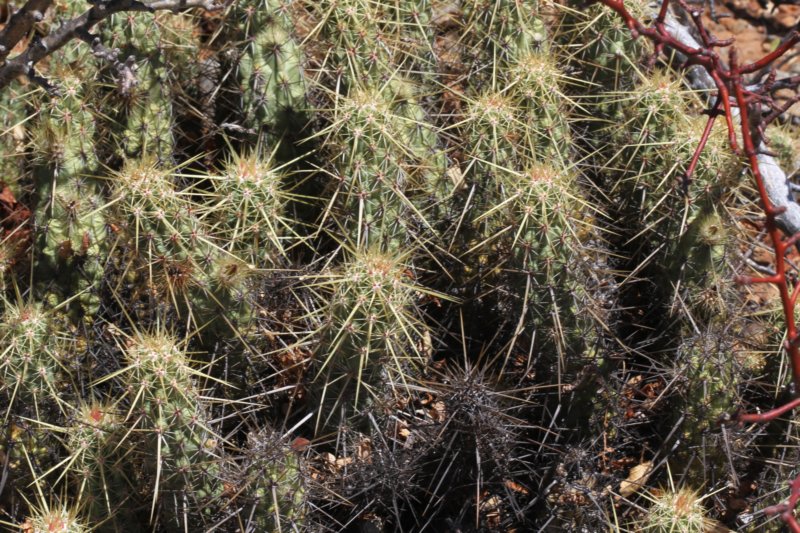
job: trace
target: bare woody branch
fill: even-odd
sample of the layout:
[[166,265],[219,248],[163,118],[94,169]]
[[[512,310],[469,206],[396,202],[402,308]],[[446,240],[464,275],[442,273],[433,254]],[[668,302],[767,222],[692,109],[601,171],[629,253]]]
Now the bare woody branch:
[[28,34],[34,22],[41,19],[45,11],[51,4],[53,0],[31,0],[12,16],[8,24],[0,33],[0,61],[4,60],[0,65],[0,91],[18,76],[26,76],[32,80],[39,79],[34,70],[36,64],[65,45],[72,40],[89,34],[94,26],[115,13],[144,11],[151,12],[166,10],[175,12],[193,8],[198,8],[210,11],[220,10],[227,6],[225,2],[218,3],[214,0],[159,0],[144,3],[137,0],[111,0],[107,2],[98,2],[82,15],[64,22],[53,32],[41,39],[33,40],[25,50],[12,58],[8,58],[12,49]]
[[29,0],[25,5],[12,16],[6,26],[0,32],[0,61],[4,61],[11,52],[14,47],[29,33],[34,23],[42,20],[46,11],[52,5],[52,0]]

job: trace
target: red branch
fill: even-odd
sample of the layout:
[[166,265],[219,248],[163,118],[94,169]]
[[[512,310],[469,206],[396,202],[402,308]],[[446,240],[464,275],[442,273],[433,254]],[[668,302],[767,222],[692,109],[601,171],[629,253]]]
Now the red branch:
[[[714,82],[717,92],[715,101],[707,112],[709,116],[707,125],[685,174],[683,185],[687,188],[700,155],[707,142],[716,117],[722,113],[725,117],[731,149],[738,154],[740,150],[737,144],[734,108],[738,108],[738,128],[749,168],[758,190],[765,217],[765,229],[771,240],[775,259],[775,275],[764,277],[737,276],[737,282],[744,284],[765,283],[776,286],[780,294],[786,326],[786,341],[784,347],[791,363],[794,390],[800,393],[800,337],[795,319],[795,309],[800,291],[787,274],[786,251],[800,241],[800,233],[784,238],[776,219],[785,211],[786,207],[776,207],[769,197],[764,179],[759,167],[757,150],[766,125],[787,109],[786,105],[778,107],[771,96],[777,88],[787,88],[787,81],[776,82],[773,63],[800,42],[800,34],[795,30],[773,51],[753,63],[742,65],[738,63],[736,49],[730,48],[726,66],[716,49],[729,47],[734,40],[720,41],[708,33],[702,21],[702,10],[688,5],[684,0],[672,0],[690,15],[702,43],[701,47],[695,48],[682,42],[668,32],[665,23],[671,0],[663,0],[658,15],[648,27],[629,13],[622,0],[597,0],[616,12],[624,21],[634,38],[643,35],[655,44],[656,55],[668,48],[685,56],[683,67],[698,65],[703,68]],[[793,512],[800,499],[800,475],[790,483],[790,496],[784,503],[764,509],[766,514],[780,515],[791,531],[800,533],[800,524]],[[784,405],[761,414],[740,414],[737,418],[738,423],[766,423],[800,406],[800,398],[795,398]],[[769,68],[766,80],[745,80],[746,75],[755,74]],[[798,79],[789,87],[797,90]],[[766,107],[770,112],[765,116],[762,110]]]

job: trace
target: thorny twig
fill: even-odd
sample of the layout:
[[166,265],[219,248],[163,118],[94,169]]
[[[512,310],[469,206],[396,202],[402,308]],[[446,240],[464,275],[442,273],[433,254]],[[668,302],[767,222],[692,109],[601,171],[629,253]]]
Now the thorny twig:
[[[32,81],[41,82],[42,78],[35,73],[35,65],[40,61],[76,38],[85,38],[96,24],[116,13],[141,11],[154,12],[160,10],[178,11],[193,8],[199,8],[209,11],[222,10],[227,4],[227,0],[219,3],[215,0],[157,0],[145,3],[138,0],[100,0],[91,2],[92,7],[80,16],[61,22],[59,27],[43,38],[32,40],[23,51],[13,57],[8,58],[12,51],[30,32],[34,23],[42,20],[46,11],[52,5],[52,0],[30,0],[15,13],[0,32],[0,91],[18,76],[26,76]],[[97,47],[93,46],[94,52],[98,53]]]
[[[800,33],[792,31],[775,50],[750,64],[740,64],[732,40],[719,40],[707,32],[702,19],[702,10],[689,5],[683,0],[663,0],[658,13],[650,25],[646,25],[634,17],[626,8],[623,0],[597,0],[616,12],[624,21],[634,38],[644,36],[654,43],[656,55],[669,50],[680,54],[685,68],[699,66],[712,81],[717,94],[708,111],[708,123],[684,176],[684,186],[688,187],[698,158],[705,146],[714,123],[719,116],[724,116],[731,148],[737,154],[744,152],[750,172],[755,180],[765,217],[765,229],[771,240],[775,258],[775,269],[773,274],[760,277],[737,276],[737,282],[745,284],[765,283],[774,285],[779,290],[786,326],[786,341],[784,347],[790,360],[795,394],[800,393],[800,335],[795,315],[795,307],[800,296],[800,285],[790,276],[786,253],[800,241],[800,231],[793,227],[786,237],[782,231],[792,227],[780,218],[789,208],[774,201],[775,195],[761,170],[764,165],[762,142],[766,125],[788,109],[777,104],[773,96],[778,89],[789,88],[797,91],[800,84],[800,77],[796,76],[777,81],[774,63],[800,42]],[[667,18],[671,4],[677,4],[690,16],[700,40],[689,44],[668,30]],[[800,474],[790,484],[790,496],[784,503],[764,509],[766,514],[780,516],[792,532],[800,533],[800,525],[793,511],[800,498]],[[800,406],[800,396],[783,405],[762,414],[738,414],[737,421],[741,423],[766,423]],[[728,47],[728,60],[726,65],[718,50]],[[742,148],[736,139],[740,135]]]

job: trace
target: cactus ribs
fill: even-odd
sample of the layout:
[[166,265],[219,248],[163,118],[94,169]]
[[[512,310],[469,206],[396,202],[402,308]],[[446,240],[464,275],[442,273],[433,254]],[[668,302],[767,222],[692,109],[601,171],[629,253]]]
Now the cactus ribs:
[[[684,190],[690,186],[692,174],[717,118],[723,116],[727,125],[730,147],[738,156],[743,152],[756,185],[765,217],[765,228],[773,246],[775,269],[774,274],[765,277],[737,276],[736,282],[743,284],[767,283],[776,286],[780,295],[786,326],[786,339],[784,346],[791,363],[795,398],[783,405],[764,413],[752,414],[738,413],[734,420],[739,423],[767,423],[800,406],[800,336],[795,315],[795,307],[800,296],[800,282],[785,260],[787,252],[800,241],[800,232],[784,236],[780,219],[787,207],[775,205],[768,193],[768,186],[759,166],[759,150],[763,150],[762,142],[766,126],[800,100],[800,75],[777,80],[773,64],[800,41],[800,33],[795,29],[771,52],[753,63],[739,64],[733,39],[719,40],[707,32],[702,19],[702,10],[681,0],[663,0],[657,15],[648,26],[637,19],[625,8],[624,0],[597,0],[616,12],[624,21],[634,39],[644,36],[654,43],[655,50],[650,62],[651,67],[666,50],[677,53],[681,68],[700,66],[713,81],[717,91],[712,104],[706,111],[709,117],[702,137],[683,177]],[[671,4],[675,4],[691,17],[700,39],[700,46],[688,44],[669,31],[668,14]],[[800,532],[800,523],[794,515],[794,509],[800,498],[800,474],[790,484],[791,493],[786,502],[764,509],[767,515],[779,515],[792,532]],[[795,96],[782,104],[775,102],[774,95],[781,88],[795,91]],[[727,66],[717,49],[729,48]],[[743,149],[738,145],[737,136],[741,138]]]

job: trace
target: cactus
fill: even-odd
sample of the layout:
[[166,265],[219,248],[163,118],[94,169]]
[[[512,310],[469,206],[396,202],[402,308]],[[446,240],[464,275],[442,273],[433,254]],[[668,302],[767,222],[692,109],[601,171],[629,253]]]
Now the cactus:
[[140,432],[142,436],[136,450],[144,462],[144,470],[154,485],[151,517],[158,503],[165,525],[191,524],[204,503],[218,497],[222,490],[214,455],[219,441],[212,431],[198,380],[205,376],[194,368],[185,350],[176,339],[164,332],[150,334],[142,334],[131,340],[125,352],[127,366],[111,377],[120,377],[127,385],[127,395],[131,404],[125,423],[131,431]]
[[424,333],[418,301],[428,291],[414,282],[413,272],[408,270],[404,257],[375,250],[353,252],[342,267],[321,278],[314,288],[325,296],[323,339],[319,344],[319,369],[312,391],[318,399],[317,427],[338,423],[341,410],[352,412],[368,405],[381,386],[389,386],[399,390],[407,385],[409,369],[423,362],[423,356],[417,346]]
[[386,24],[386,20],[392,20],[388,13],[384,13],[382,7],[363,0],[350,0],[343,2],[310,3],[309,7],[316,24],[314,31],[310,36],[319,41],[319,50],[312,50],[312,56],[319,56],[320,74],[326,75],[342,73],[347,85],[358,82],[360,78],[375,79],[383,73],[388,73],[394,70],[391,66],[403,64],[395,57],[401,54],[403,48],[392,46],[375,47],[368,43],[381,42],[394,43],[396,38],[395,32],[400,33],[406,28],[398,24]]
[[[167,305],[200,326],[217,317],[217,309],[238,310],[228,320],[234,323],[247,323],[249,312],[243,300],[252,266],[217,244],[221,237],[232,237],[226,230],[216,235],[218,221],[205,220],[204,208],[194,200],[199,192],[192,186],[180,188],[179,182],[182,176],[177,169],[162,169],[155,158],[131,159],[116,176],[114,193],[117,214],[115,219],[130,240],[134,254],[132,258],[132,274],[143,281],[156,302]],[[235,228],[238,205],[230,205],[231,195],[223,196],[224,223]],[[221,320],[215,325],[225,327]]]
[[0,126],[2,134],[0,144],[2,148],[0,163],[0,173],[2,174],[4,183],[16,186],[23,177],[25,172],[23,162],[26,140],[26,124],[30,119],[26,107],[27,97],[25,88],[13,86],[0,93]]
[[[560,31],[555,35],[554,40],[574,50],[573,54],[581,69],[587,83],[591,85],[599,84],[605,89],[611,91],[628,91],[640,68],[643,59],[652,49],[651,43],[644,39],[632,40],[624,21],[614,13],[600,5],[595,5],[586,10],[569,10],[564,13]],[[634,0],[626,3],[626,7],[640,20],[649,20],[653,15],[646,1]],[[603,93],[591,98],[597,101],[615,102]]]
[[325,213],[334,215],[337,227],[332,230],[355,245],[366,248],[377,245],[383,246],[388,250],[400,250],[411,238],[411,228],[419,226],[430,230],[431,225],[424,212],[430,205],[444,201],[440,184],[447,165],[435,131],[425,120],[426,114],[420,105],[420,87],[413,78],[404,78],[399,72],[385,73],[388,79],[377,76],[371,78],[357,71],[354,75],[346,95],[329,94],[331,110],[324,112],[330,126],[315,134],[326,138],[326,149],[336,163],[325,195],[334,198]]
[[640,523],[636,524],[637,530],[658,533],[670,533],[679,531],[687,533],[704,533],[713,529],[712,522],[707,518],[702,499],[695,490],[684,487],[676,489],[672,488],[661,490],[651,496],[651,503]]
[[297,231],[288,215],[288,203],[294,198],[287,189],[290,175],[283,165],[278,165],[272,154],[268,157],[261,156],[256,150],[248,154],[234,154],[220,175],[212,179],[217,197],[214,210],[209,215],[208,225],[217,227],[220,234],[219,240],[227,251],[242,259],[250,260],[250,264],[262,264],[266,266],[278,266],[286,254],[286,248],[294,244]]
[[22,531],[33,533],[49,533],[53,532],[66,533],[88,533],[93,530],[81,517],[78,511],[69,507],[65,504],[56,502],[42,502],[39,508],[35,509],[33,513],[29,516],[21,526]]
[[119,531],[122,527],[131,530],[136,517],[132,516],[128,508],[133,500],[133,493],[124,468],[124,458],[130,450],[130,441],[126,439],[125,428],[120,415],[113,406],[95,402],[87,404],[82,404],[72,416],[71,425],[65,429],[65,448],[70,454],[66,462],[66,470],[73,475],[71,481],[75,488],[76,498],[85,516],[89,517],[99,530]]
[[273,133],[279,133],[289,126],[289,120],[298,120],[291,115],[305,109],[305,79],[302,68],[303,60],[302,50],[292,35],[293,28],[291,13],[293,8],[291,0],[249,0],[236,3],[234,16],[242,20],[244,50],[238,63],[237,74],[241,87],[243,126],[257,131],[265,127]]
[[[158,17],[154,20],[145,13],[120,13],[110,17],[103,29],[103,34],[111,46],[121,49],[122,56],[130,66],[116,77],[117,91],[109,97],[119,106],[115,120],[125,126],[119,135],[118,148],[124,156],[155,156],[160,164],[169,165],[174,161],[176,146],[175,99],[182,85],[189,86],[196,77],[198,48],[193,18],[189,15]],[[170,65],[183,64],[182,69],[172,69]]]
[[[486,294],[477,299],[475,315],[486,313],[500,317],[513,346],[522,338],[534,352],[540,365],[557,368],[559,374],[578,365],[591,338],[591,325],[580,323],[578,307],[586,303],[581,295],[586,282],[582,249],[598,234],[592,220],[595,214],[583,197],[581,170],[571,163],[574,149],[569,113],[576,105],[567,92],[570,83],[559,67],[559,50],[546,44],[548,31],[535,9],[512,2],[497,2],[490,6],[477,2],[470,6],[469,19],[476,27],[476,54],[482,54],[482,42],[498,67],[474,74],[463,91],[464,109],[461,118],[450,128],[466,140],[463,167],[466,184],[477,189],[473,219],[462,237],[464,274]],[[517,34],[515,26],[527,29]]]
[[7,469],[8,474],[7,481],[18,490],[31,483],[36,471],[49,465],[54,444],[48,432],[39,427],[32,426],[21,420],[14,420],[4,423],[4,431],[0,436],[0,458]]
[[105,222],[102,212],[104,205],[101,183],[93,177],[100,167],[96,151],[95,140],[99,124],[91,101],[98,96],[94,69],[85,65],[91,62],[89,53],[68,47],[51,64],[51,72],[59,74],[61,96],[53,97],[39,93],[35,95],[35,103],[41,110],[29,125],[31,142],[36,155],[34,177],[38,204],[34,216],[37,230],[38,248],[34,266],[38,284],[57,276],[64,279],[63,287],[43,286],[39,289],[43,296],[52,291],[62,301],[78,296],[77,305],[73,305],[77,316],[94,314],[99,306],[98,285],[103,273],[103,263],[108,251],[105,240]]
[[243,510],[239,511],[241,519],[256,531],[294,531],[303,528],[306,513],[304,473],[302,462],[296,451],[281,441],[280,436],[264,429],[248,433],[246,446],[243,453],[244,459],[231,474],[233,484],[237,492],[241,493],[246,504]]
[[[0,380],[6,425],[0,439],[0,504],[9,521],[27,528],[104,531],[237,529],[255,531],[374,529],[405,531],[582,529],[603,530],[612,511],[630,528],[703,530],[717,514],[734,521],[733,500],[752,501],[770,490],[772,464],[791,464],[792,447],[777,461],[767,445],[793,429],[777,422],[760,432],[717,429],[736,404],[752,402],[765,407],[777,393],[760,375],[783,376],[764,346],[778,346],[769,282],[747,290],[733,286],[762,224],[776,236],[775,214],[754,218],[754,193],[742,185],[741,159],[730,151],[723,126],[714,128],[695,162],[695,148],[706,136],[702,97],[684,86],[660,48],[632,38],[617,1],[603,0],[607,7],[506,0],[375,2],[368,0],[247,0],[204,4],[219,15],[188,8],[155,14],[139,5],[58,0],[43,16],[9,4],[25,34],[16,46],[34,59],[0,95],[0,308]],[[683,464],[684,483],[711,489],[749,461],[747,482],[706,510],[700,492],[664,490],[641,499],[613,500],[628,464]],[[786,169],[795,167],[794,131],[774,128],[772,148]],[[72,32],[80,40],[55,41],[62,21],[90,10],[89,25]],[[748,263],[765,272],[794,260],[789,252],[770,261],[754,253]],[[655,7],[637,0],[623,0],[633,17],[646,22]],[[1,48],[0,86],[20,56]]]
[[[25,303],[15,305],[7,303],[0,328],[4,348],[0,356],[0,376],[4,385],[4,393],[8,398],[8,405],[24,405],[39,417],[43,414],[39,411],[45,407],[59,406],[63,401],[60,389],[66,378],[65,363],[68,353],[60,343],[51,316],[37,304]],[[6,419],[11,411],[5,411]]]

